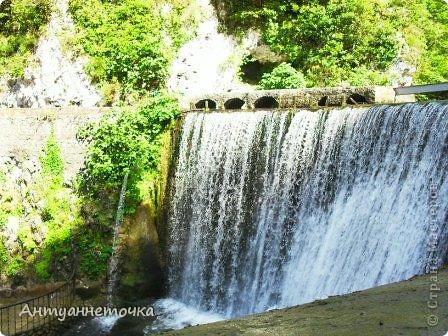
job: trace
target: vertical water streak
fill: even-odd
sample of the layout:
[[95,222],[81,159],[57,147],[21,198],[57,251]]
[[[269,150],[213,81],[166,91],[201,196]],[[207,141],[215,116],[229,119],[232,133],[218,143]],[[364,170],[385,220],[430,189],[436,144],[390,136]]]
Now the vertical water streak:
[[[424,272],[430,258],[439,258],[441,265],[448,252],[448,235],[446,223],[448,216],[448,162],[448,105],[439,103],[349,108],[314,112],[303,110],[292,112],[189,113],[184,119],[171,197],[169,228],[169,276],[170,294],[184,303],[229,316],[235,316],[307,302],[330,295],[346,293],[404,279]],[[440,190],[433,216],[439,238],[436,250],[430,255],[427,250],[430,223],[429,184],[436,185]]]
[[116,284],[118,276],[119,257],[120,241],[120,231],[123,220],[124,212],[124,206],[125,196],[127,188],[127,184],[129,176],[129,170],[127,170],[124,176],[120,192],[116,215],[114,226],[113,239],[112,254],[109,261],[108,274],[107,302],[109,306],[113,306],[113,302]]

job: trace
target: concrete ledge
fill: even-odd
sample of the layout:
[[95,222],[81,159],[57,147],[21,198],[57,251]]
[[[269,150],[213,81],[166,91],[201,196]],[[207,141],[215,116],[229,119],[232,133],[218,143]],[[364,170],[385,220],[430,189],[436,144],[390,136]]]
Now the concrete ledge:
[[283,90],[261,90],[246,92],[232,92],[205,94],[200,96],[195,96],[184,100],[181,106],[183,110],[199,110],[206,109],[229,110],[237,109],[274,108],[281,108],[283,109],[292,108],[315,107],[372,104],[396,103],[401,102],[415,102],[414,95],[397,96],[393,88],[389,87],[372,86],[370,87],[346,87],[324,88],[291,89]]

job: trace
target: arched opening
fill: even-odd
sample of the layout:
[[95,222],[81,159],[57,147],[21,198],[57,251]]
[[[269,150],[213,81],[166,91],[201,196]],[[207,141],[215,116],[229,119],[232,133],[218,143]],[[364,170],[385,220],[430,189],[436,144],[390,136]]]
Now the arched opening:
[[328,105],[329,97],[327,96],[325,96],[321,98],[318,102],[318,106],[326,106]]
[[195,107],[198,109],[216,109],[217,106],[216,102],[210,99],[204,99],[199,101],[195,104]]
[[350,105],[367,104],[368,102],[366,98],[363,95],[357,94],[356,93],[351,95],[347,98],[346,103]]
[[262,97],[255,101],[254,106],[256,108],[265,108],[269,109],[274,108],[278,108],[279,106],[279,105],[278,101],[274,98],[269,96],[264,96],[266,97]]
[[229,109],[240,109],[244,106],[245,102],[241,99],[237,98],[233,98],[228,100],[227,100],[224,105],[224,107],[226,110]]

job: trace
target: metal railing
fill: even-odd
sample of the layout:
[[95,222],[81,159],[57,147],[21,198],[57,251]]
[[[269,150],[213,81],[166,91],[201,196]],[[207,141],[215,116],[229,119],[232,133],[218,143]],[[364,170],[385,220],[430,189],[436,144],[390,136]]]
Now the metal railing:
[[60,323],[56,316],[49,314],[45,314],[39,313],[31,315],[28,313],[21,314],[22,311],[29,311],[33,313],[39,309],[41,313],[44,309],[63,308],[67,309],[71,307],[74,300],[75,290],[75,276],[73,275],[69,280],[52,291],[43,295],[5,306],[0,307],[0,332],[8,336],[19,335],[30,331],[39,328],[43,329],[52,327],[55,323]]

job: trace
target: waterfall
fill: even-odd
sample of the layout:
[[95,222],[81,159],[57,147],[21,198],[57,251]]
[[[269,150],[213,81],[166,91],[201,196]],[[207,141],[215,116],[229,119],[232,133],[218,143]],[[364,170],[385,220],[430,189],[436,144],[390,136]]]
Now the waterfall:
[[[411,104],[365,108],[348,108],[314,112],[305,110],[272,112],[188,113],[183,122],[171,194],[169,221],[169,277],[170,296],[192,306],[230,317],[309,302],[319,298],[351,292],[406,279],[425,272],[434,258],[438,267],[443,264],[448,252],[448,178],[448,105],[443,103]],[[427,252],[431,219],[436,225],[436,247],[432,253]],[[429,185],[438,186],[437,207],[430,207]]]
[[123,220],[124,212],[124,206],[125,196],[127,188],[127,184],[129,175],[129,170],[127,170],[123,178],[118,204],[114,226],[113,240],[112,253],[110,260],[109,259],[108,276],[107,301],[109,306],[113,306],[113,301],[116,284],[118,276],[119,253],[120,245],[120,238],[119,240],[121,225]]

